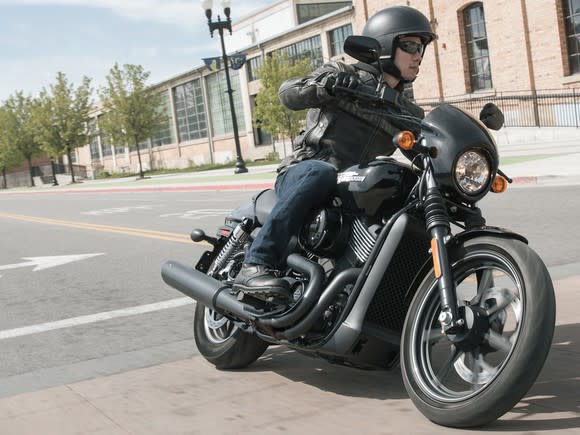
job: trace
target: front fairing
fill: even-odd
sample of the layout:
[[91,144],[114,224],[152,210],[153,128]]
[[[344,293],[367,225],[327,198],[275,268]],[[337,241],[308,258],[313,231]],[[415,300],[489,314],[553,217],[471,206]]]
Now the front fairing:
[[[478,120],[466,112],[454,106],[448,104],[444,104],[437,107],[428,114],[423,121],[422,135],[425,141],[425,145],[436,149],[435,156],[432,160],[434,174],[443,192],[456,196],[460,196],[461,200],[473,203],[485,196],[491,187],[491,183],[497,171],[499,158],[496,144],[486,127]],[[488,158],[491,176],[487,186],[482,192],[474,196],[467,195],[461,191],[456,183],[454,175],[455,164],[460,155],[467,150],[476,150],[482,153]]]

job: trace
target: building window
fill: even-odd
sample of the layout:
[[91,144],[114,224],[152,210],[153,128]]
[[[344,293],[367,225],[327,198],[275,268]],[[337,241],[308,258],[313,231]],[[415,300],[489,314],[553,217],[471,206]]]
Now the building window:
[[314,69],[322,65],[323,61],[321,37],[318,35],[280,49],[280,53],[286,53],[290,62],[293,63],[297,60],[306,59],[310,59],[313,69]]
[[151,142],[153,147],[159,146],[167,144],[174,143],[175,141],[172,132],[174,131],[171,127],[170,103],[168,91],[162,91],[162,106],[158,109],[167,115],[167,121],[155,136],[153,137]]
[[249,81],[253,81],[258,79],[256,72],[263,64],[263,56],[259,56],[254,58],[249,59],[249,60],[246,64],[248,73]]
[[492,89],[492,81],[488,45],[483,4],[479,2],[470,6],[463,11],[463,22],[468,61],[471,89],[473,91],[488,89]]
[[207,136],[207,123],[200,78],[178,86],[173,89],[174,100],[177,129],[180,142],[203,138]]
[[566,40],[569,68],[571,74],[580,73],[580,0],[563,0],[563,8],[565,24]]
[[110,144],[110,141],[99,127],[99,119],[104,115],[98,115],[97,120],[97,128],[99,136],[101,147],[101,152],[103,157],[112,155],[112,148]]
[[351,0],[346,2],[315,3],[307,4],[296,4],[297,9],[298,25],[330,13],[341,8],[352,5]]
[[331,47],[331,56],[336,56],[344,53],[344,42],[346,38],[352,34],[352,24],[347,24],[347,25],[340,27],[329,32],[329,36]]
[[92,118],[88,121],[89,139],[89,143],[90,155],[92,160],[100,160],[100,153],[98,135],[99,137],[97,125],[96,118]]
[[[207,77],[209,105],[212,119],[213,135],[218,136],[233,133],[233,127],[226,79],[224,70]],[[234,107],[238,126],[238,130],[245,130],[245,123],[240,88],[240,83],[239,72],[236,70],[230,70],[231,85],[233,93]]]
[[[117,145],[119,144],[115,145],[115,156],[124,156],[125,154],[125,146],[123,145]],[[136,147],[132,146],[133,149]]]

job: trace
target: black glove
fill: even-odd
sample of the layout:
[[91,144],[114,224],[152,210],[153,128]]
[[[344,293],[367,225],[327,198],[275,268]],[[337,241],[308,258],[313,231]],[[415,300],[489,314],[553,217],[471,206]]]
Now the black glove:
[[360,82],[358,75],[340,71],[342,72],[334,72],[328,75],[326,82],[325,87],[330,94],[336,96],[345,95],[349,92],[339,88],[355,89],[359,86]]

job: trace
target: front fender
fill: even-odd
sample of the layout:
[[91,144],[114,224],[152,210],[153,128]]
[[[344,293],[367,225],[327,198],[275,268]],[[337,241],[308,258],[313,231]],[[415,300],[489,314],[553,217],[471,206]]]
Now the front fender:
[[528,245],[528,240],[523,236],[510,230],[503,228],[491,226],[480,226],[462,232],[455,235],[452,238],[448,243],[448,245],[457,245],[473,238],[483,236],[505,238],[516,239]]

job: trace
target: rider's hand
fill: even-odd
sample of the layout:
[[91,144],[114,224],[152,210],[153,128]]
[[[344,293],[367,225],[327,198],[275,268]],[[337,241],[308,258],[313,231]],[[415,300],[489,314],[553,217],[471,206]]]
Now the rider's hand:
[[349,93],[339,88],[355,89],[359,86],[360,82],[358,75],[340,71],[342,72],[334,72],[328,75],[325,86],[328,92],[332,95],[338,96],[344,94]]

